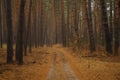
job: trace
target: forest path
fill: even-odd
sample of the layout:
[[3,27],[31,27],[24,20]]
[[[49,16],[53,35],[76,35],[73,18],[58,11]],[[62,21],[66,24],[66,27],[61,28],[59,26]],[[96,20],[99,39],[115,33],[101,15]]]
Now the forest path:
[[47,80],[79,80],[74,73],[69,64],[68,64],[63,52],[61,52],[57,50],[53,53],[53,58],[52,63],[50,69],[48,73]]
[[[59,45],[54,45],[56,46],[48,47],[45,46],[43,47],[33,49],[32,53],[30,54],[29,52],[27,56],[24,56],[24,63],[23,65],[11,64],[0,64],[0,80],[120,80],[120,59],[118,56],[118,61],[113,62],[112,58],[113,59],[117,59],[116,58],[110,57],[85,57],[75,53],[75,51],[70,48],[65,48]],[[6,49],[2,50],[0,51],[2,51],[0,55],[0,63],[5,63],[6,55]]]
[[[31,54],[29,52],[27,56],[24,56],[24,64],[20,66],[20,65],[15,64],[11,65],[7,64],[0,66],[0,80],[81,80],[79,79],[78,78],[78,74],[77,76],[74,70],[73,69],[75,68],[72,68],[70,63],[68,62],[71,62],[72,58],[68,58],[68,54],[70,56],[72,56],[65,48],[59,45],[56,45],[52,47],[42,47],[34,49],[33,50]],[[1,63],[4,61],[5,61],[3,57],[3,60],[2,58],[0,59]],[[7,53],[2,53],[5,54]],[[9,76],[6,76],[7,75]]]

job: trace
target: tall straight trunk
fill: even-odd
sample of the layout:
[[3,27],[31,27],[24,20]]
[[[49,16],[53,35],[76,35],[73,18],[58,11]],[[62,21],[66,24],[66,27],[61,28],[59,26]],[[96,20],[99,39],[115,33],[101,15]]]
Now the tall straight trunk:
[[118,55],[119,43],[119,38],[120,34],[119,36],[120,31],[119,33],[120,25],[120,10],[119,12],[120,8],[120,0],[115,0],[114,3],[115,3],[114,16],[114,55]]
[[109,25],[111,38],[111,42],[113,42],[113,0],[110,0],[110,14]]
[[18,64],[23,64],[23,39],[24,25],[25,19],[23,18],[25,18],[24,14],[25,16],[24,12],[25,2],[25,0],[21,0],[20,10],[19,21],[18,34],[18,38],[17,42],[18,46],[17,47],[17,51],[16,52],[18,53],[16,53],[18,60],[17,58]]
[[57,23],[57,17],[56,10],[57,12],[56,8],[57,8],[56,4],[56,0],[54,0],[54,4],[53,2],[54,8],[55,20],[55,44],[59,43],[58,42],[57,37],[57,31],[58,23],[57,25],[58,21]]
[[33,5],[36,5],[36,6],[34,6],[34,10],[35,9],[33,13],[34,17],[33,15],[34,18],[32,19],[34,19],[33,24],[34,28],[33,26],[33,31],[34,43],[35,48],[37,48],[37,43],[38,45],[37,40],[37,25],[36,21],[37,23],[36,17],[37,19],[36,15],[37,17],[37,11],[35,10],[37,10],[37,4],[35,0],[35,4]]
[[105,38],[103,36],[105,35],[101,34],[101,28],[102,30],[103,31],[102,27],[101,27],[102,23],[101,20],[102,22],[101,17],[101,11],[99,7],[100,2],[98,1],[100,0],[94,0],[94,25],[96,28],[96,32],[95,30],[96,34],[95,32],[96,37],[95,35],[96,39],[96,42],[100,44],[104,43],[105,42],[101,39]]
[[[28,23],[26,31],[25,39],[24,48],[24,55],[27,56],[27,52],[28,44],[29,44],[31,44],[27,42],[29,41],[30,43],[30,36],[31,24],[30,26],[31,22],[31,11],[32,7],[31,9],[32,4],[32,0],[30,0],[29,7],[28,19]],[[29,52],[31,52],[31,46],[29,45]]]
[[29,29],[27,30],[30,30],[26,33],[28,33],[28,43],[29,49],[29,53],[32,53],[32,26],[31,22],[32,18],[32,0],[30,0],[30,4],[29,8],[30,8],[28,20],[28,25]]
[[35,22],[34,21],[35,25],[35,32],[36,36],[35,45],[37,48],[39,45],[39,35],[38,37],[39,34],[39,30],[38,32],[39,28],[39,18],[38,20],[39,10],[40,10],[38,5],[39,5],[40,5],[40,1],[39,0],[39,4],[37,4],[37,0],[36,2],[37,6],[35,7],[38,9],[36,9]]
[[2,4],[1,0],[0,1],[0,48],[2,48],[2,42],[3,44],[2,39],[2,13],[1,15],[2,11]]
[[75,0],[75,32],[77,37],[79,37],[78,32],[78,26],[79,22],[78,24],[79,20],[79,16],[78,9],[79,11],[78,4],[79,6],[78,1],[79,0]]
[[40,37],[39,35],[40,39],[40,46],[42,47],[44,44],[43,38],[43,34],[44,22],[44,2],[45,1],[41,0],[41,13],[40,26]]
[[86,6],[87,8],[86,4],[87,5],[85,0],[82,0],[82,25],[81,23],[82,27],[81,33],[82,32],[81,38],[84,40],[83,42],[87,43],[88,39],[88,37],[87,32],[88,34],[87,29],[88,25],[87,20],[87,13]]
[[93,27],[92,22],[92,18],[91,9],[92,11],[91,6],[91,0],[88,0],[86,7],[87,5],[86,9],[87,13],[86,15],[87,17],[88,27],[89,39],[90,51],[93,52],[96,50],[95,47],[95,39],[93,33]]
[[[75,9],[77,9],[76,4],[76,0],[69,0],[69,5],[70,17],[69,15],[70,19],[69,17],[70,21],[70,40],[73,44],[77,45],[77,33],[78,29],[76,17],[77,10]],[[76,43],[73,43],[74,42]]]
[[70,40],[69,32],[70,34],[69,25],[69,0],[67,0],[67,27],[66,32],[67,36],[66,40],[67,38],[67,42],[66,43],[68,47],[69,45],[69,38]]
[[75,0],[75,31],[77,42],[77,47],[81,46],[79,44],[80,41],[79,40],[79,16],[80,4],[80,0]]
[[38,19],[38,46],[40,46],[41,42],[41,34],[40,32],[41,28],[40,30],[41,26],[41,12],[42,4],[42,0],[40,0],[40,4],[39,5],[41,6],[38,7],[40,11],[38,14],[37,21]]
[[13,33],[12,28],[13,30],[12,23],[12,11],[11,0],[7,0],[6,3],[6,11],[7,9],[6,14],[6,16],[7,20],[6,18],[7,22],[7,63],[12,63],[13,61]]
[[61,17],[62,22],[61,20],[62,28],[62,42],[64,47],[66,47],[66,29],[65,22],[64,9],[64,0],[61,0],[61,4],[62,16],[61,15],[62,19]]
[[38,47],[37,38],[37,30],[36,19],[36,15],[33,17],[35,17],[34,20],[34,33],[35,37],[34,38],[34,43],[36,49]]
[[54,1],[54,7],[55,19],[55,26],[56,32],[55,30],[56,41],[55,39],[56,44],[60,43],[61,41],[60,40],[60,36],[62,35],[59,35],[60,31],[60,26],[61,28],[60,23],[60,19],[59,21],[60,15],[60,8],[59,4],[60,6],[59,1],[55,0]]
[[102,25],[105,36],[105,43],[106,51],[110,54],[112,54],[112,49],[111,40],[110,33],[108,25],[107,11],[105,0],[100,0],[101,13],[102,17]]
[[2,4],[1,2],[2,6],[2,17],[1,15],[2,19],[2,24],[3,28],[2,26],[3,30],[3,34],[1,35],[3,35],[3,39],[2,43],[7,43],[7,17],[6,8],[7,8],[6,4],[6,0],[1,0]]

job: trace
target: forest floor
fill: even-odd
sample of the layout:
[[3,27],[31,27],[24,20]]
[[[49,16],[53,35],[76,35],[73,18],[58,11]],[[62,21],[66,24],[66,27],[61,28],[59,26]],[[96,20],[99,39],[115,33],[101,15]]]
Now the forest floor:
[[0,80],[120,80],[120,57],[116,57],[110,56],[109,57],[105,56],[85,56],[76,54],[72,49],[68,48],[63,48],[62,46],[56,45],[52,47],[46,47],[35,49],[33,49],[33,52],[28,54],[28,56],[25,56],[24,59],[24,63],[23,65],[9,64],[5,64],[6,54],[6,49],[2,48],[4,49],[0,50]]

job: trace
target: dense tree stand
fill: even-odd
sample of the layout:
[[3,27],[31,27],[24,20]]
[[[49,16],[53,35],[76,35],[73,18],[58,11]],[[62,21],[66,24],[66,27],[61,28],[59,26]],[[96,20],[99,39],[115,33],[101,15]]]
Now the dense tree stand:
[[120,0],[0,0],[0,80],[82,80],[120,80],[120,40]]

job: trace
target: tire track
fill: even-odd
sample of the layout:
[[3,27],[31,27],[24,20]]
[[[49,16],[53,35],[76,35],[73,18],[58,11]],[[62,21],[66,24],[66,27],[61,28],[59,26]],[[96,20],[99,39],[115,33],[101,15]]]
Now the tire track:
[[48,74],[47,79],[48,80],[52,80],[55,74],[55,70],[56,58],[57,54],[55,52],[53,55],[53,60]]
[[65,58],[63,53],[61,53],[63,63],[65,72],[66,72],[67,76],[69,80],[79,80],[74,73],[68,64],[66,59]]
[[67,60],[65,58],[64,54],[60,52],[56,51],[58,52],[54,52],[53,55],[53,59],[49,72],[47,76],[47,80],[79,80],[74,73],[67,62]]

